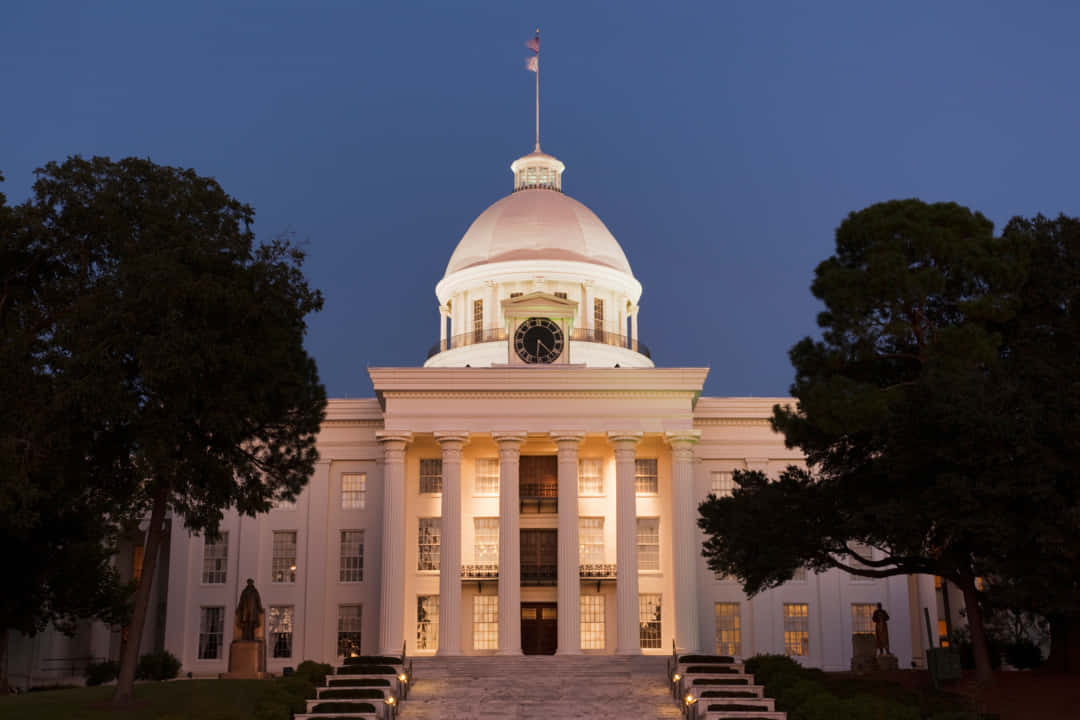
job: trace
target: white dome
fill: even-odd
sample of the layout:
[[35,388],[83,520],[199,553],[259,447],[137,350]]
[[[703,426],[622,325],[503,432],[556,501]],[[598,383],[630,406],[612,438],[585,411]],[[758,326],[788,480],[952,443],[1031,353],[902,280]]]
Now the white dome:
[[561,192],[553,189],[527,188],[517,191],[493,204],[472,223],[452,255],[446,269],[446,275],[468,268],[489,263],[518,260],[566,260],[584,262],[605,266],[632,275],[631,268],[621,247],[602,221],[586,206]]

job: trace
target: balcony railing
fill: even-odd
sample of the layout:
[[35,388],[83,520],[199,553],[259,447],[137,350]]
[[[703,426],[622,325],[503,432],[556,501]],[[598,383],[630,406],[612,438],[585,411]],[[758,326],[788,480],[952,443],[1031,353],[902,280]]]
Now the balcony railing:
[[[427,354],[427,359],[443,351],[481,343],[496,342],[502,342],[507,340],[507,330],[502,328],[486,328],[452,336],[443,341],[438,342],[432,345]],[[651,353],[648,347],[639,341],[634,341],[631,337],[606,330],[579,329],[572,330],[570,337],[571,341],[597,343],[630,349],[651,358]]]
[[521,585],[538,586],[557,585],[557,565],[553,563],[551,564],[544,564],[522,563],[520,567]]
[[581,564],[579,567],[580,578],[583,580],[616,580],[616,564]]
[[482,563],[474,564],[462,565],[461,572],[461,580],[480,580],[497,579],[499,575],[498,565],[494,563]]

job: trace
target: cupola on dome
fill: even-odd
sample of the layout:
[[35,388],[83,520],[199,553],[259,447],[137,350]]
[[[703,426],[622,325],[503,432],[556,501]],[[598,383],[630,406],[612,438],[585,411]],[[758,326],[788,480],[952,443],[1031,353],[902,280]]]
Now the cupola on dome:
[[491,205],[469,227],[451,257],[445,275],[479,265],[514,260],[568,260],[602,265],[632,276],[631,269],[623,250],[603,222],[586,206],[561,192],[561,178],[565,165],[554,157],[537,151],[516,160],[511,166],[514,177],[514,192]]

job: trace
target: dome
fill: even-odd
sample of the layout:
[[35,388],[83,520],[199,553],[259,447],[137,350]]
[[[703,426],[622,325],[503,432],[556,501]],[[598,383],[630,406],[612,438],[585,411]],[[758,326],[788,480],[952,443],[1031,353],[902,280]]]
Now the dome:
[[446,269],[446,275],[478,265],[512,260],[565,260],[585,262],[608,267],[632,275],[631,268],[621,247],[602,221],[585,205],[555,189],[525,187],[494,203],[473,222],[454,251]]

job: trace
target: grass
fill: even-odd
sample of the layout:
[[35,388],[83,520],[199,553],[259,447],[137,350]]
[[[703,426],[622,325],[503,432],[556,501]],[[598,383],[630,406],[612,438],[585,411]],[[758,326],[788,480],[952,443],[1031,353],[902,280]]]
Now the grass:
[[140,683],[135,686],[135,700],[132,706],[123,710],[113,710],[109,703],[116,685],[30,693],[0,698],[0,720],[238,720],[251,717],[254,706],[268,686],[267,681],[251,680],[185,680],[159,683]]

